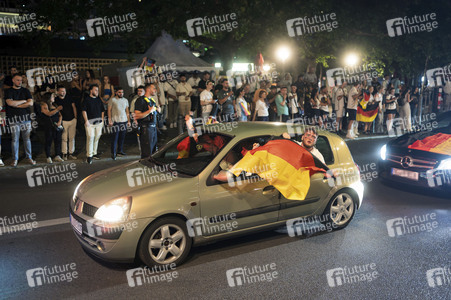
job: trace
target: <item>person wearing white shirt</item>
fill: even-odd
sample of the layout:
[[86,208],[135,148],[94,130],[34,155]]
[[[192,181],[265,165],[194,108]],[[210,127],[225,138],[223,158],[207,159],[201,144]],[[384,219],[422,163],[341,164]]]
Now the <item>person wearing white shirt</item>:
[[292,92],[288,93],[289,105],[291,113],[291,119],[299,118],[302,114],[303,116],[303,111],[302,107],[300,107],[298,100],[297,90],[297,86],[293,84],[291,86],[291,91]]
[[345,94],[345,90],[347,83],[348,82],[344,82],[340,85],[336,87],[338,88],[335,91],[334,96],[335,106],[335,111],[337,120],[337,124],[336,131],[338,132],[342,131],[342,120],[344,113],[344,107],[345,103],[344,100]]
[[171,129],[177,127],[177,114],[178,104],[177,95],[176,91],[177,83],[175,80],[169,79],[164,82],[163,87],[163,88],[166,93],[166,97],[168,101],[168,114],[167,118]]
[[377,93],[375,94],[374,99],[379,105],[379,110],[378,114],[376,118],[376,133],[383,133],[383,127],[384,113],[382,109],[383,96],[384,90],[382,86],[379,86],[377,89]]
[[124,91],[121,87],[117,87],[115,92],[116,94],[108,103],[108,117],[109,125],[113,132],[111,143],[111,155],[113,160],[115,160],[117,155],[121,156],[125,156],[123,148],[125,137],[127,131],[127,127],[131,127],[130,119],[129,104],[127,99],[123,97]]
[[199,71],[193,71],[193,76],[188,79],[187,82],[191,87],[193,90],[193,94],[191,98],[191,111],[195,111],[197,112],[197,116],[200,117],[201,113],[201,106],[199,102],[200,100],[200,94],[198,90],[198,85],[201,80],[198,76]]
[[356,82],[355,82],[352,87],[348,94],[348,103],[347,107],[348,117],[348,131],[346,137],[352,139],[354,139],[357,134],[354,132],[353,127],[354,123],[356,123],[357,109],[358,103],[358,99],[360,83]]
[[179,116],[181,116],[181,119],[185,119],[183,118],[190,113],[191,107],[191,95],[192,97],[194,91],[193,90],[190,85],[186,82],[186,76],[187,75],[183,74],[180,77],[180,82],[177,86],[176,89],[176,93],[178,98],[179,104]]
[[213,106],[215,102],[213,99],[213,94],[211,91],[213,87],[213,82],[208,80],[206,83],[206,89],[201,92],[200,97],[200,101],[202,113],[202,118],[204,121],[206,123],[209,116],[212,110]]
[[267,92],[263,90],[262,89],[259,93],[259,98],[255,104],[255,109],[252,121],[255,121],[255,119],[258,121],[269,121],[269,113],[268,111],[269,107],[267,103],[265,101],[266,95],[267,97]]

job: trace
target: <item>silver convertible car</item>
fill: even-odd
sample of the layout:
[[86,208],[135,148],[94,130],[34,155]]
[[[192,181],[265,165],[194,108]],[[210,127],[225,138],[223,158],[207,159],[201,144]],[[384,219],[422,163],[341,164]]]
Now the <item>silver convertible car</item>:
[[[215,176],[222,170],[226,170],[243,157],[243,149],[252,149],[252,145],[282,134],[287,130],[287,124],[262,122],[240,123],[234,128],[218,124],[206,126],[201,133],[194,138],[185,133],[175,138],[148,159],[128,163],[95,173],[84,179],[79,183],[70,202],[70,220],[75,236],[86,251],[106,261],[133,261],[139,258],[148,266],[182,263],[188,256],[192,246],[245,234],[282,227],[295,218],[321,216],[339,229],[348,225],[362,201],[363,189],[359,171],[346,144],[339,136],[319,129],[316,146],[323,156],[331,177],[320,172],[310,176],[310,187],[303,201],[287,199],[266,180],[253,173],[246,173],[238,177],[232,177],[226,182],[216,180]],[[300,137],[306,128],[302,124],[296,128]]]

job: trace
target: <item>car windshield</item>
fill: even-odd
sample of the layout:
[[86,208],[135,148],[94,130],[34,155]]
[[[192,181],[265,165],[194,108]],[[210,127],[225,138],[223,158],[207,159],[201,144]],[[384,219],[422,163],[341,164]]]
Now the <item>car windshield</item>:
[[164,148],[157,152],[148,159],[140,161],[144,164],[150,164],[167,165],[172,169],[178,172],[191,176],[196,176],[213,160],[220,151],[232,138],[231,136],[217,133],[206,133],[206,134],[190,136],[186,133],[177,137],[168,143]]

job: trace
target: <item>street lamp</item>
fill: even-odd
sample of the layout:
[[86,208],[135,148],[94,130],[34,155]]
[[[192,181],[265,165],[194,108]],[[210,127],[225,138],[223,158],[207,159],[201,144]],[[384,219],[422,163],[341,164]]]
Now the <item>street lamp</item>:
[[354,53],[349,53],[345,58],[345,64],[348,66],[352,66],[356,65],[359,60],[359,57]]
[[285,46],[282,46],[276,51],[276,55],[278,59],[282,61],[282,68],[284,74],[285,72],[285,62],[289,57],[291,53],[290,49],[289,48]]
[[288,47],[284,46],[283,46],[279,48],[276,53],[277,58],[283,62],[281,63],[285,63],[285,62],[289,57],[291,53],[290,49]]

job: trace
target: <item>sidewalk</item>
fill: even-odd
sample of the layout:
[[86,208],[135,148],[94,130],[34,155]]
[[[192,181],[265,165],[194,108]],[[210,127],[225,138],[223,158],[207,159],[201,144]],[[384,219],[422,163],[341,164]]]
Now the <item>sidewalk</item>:
[[[31,134],[32,150],[32,155],[37,165],[47,165],[44,144],[45,139],[43,131],[38,131]],[[140,154],[136,131],[127,132],[124,144],[124,152],[128,155],[121,157],[116,158],[119,164],[121,160],[136,159],[140,159]],[[75,141],[75,150],[74,155],[78,158],[75,160],[69,160],[66,162],[86,163],[86,139],[85,132],[77,130]],[[111,154],[111,138],[112,134],[107,134],[103,133],[99,141],[98,150],[102,160],[94,160],[93,163],[107,160],[112,161]],[[5,166],[0,168],[1,169],[13,168],[10,165],[12,161],[11,148],[11,136],[3,134],[1,143],[2,149],[1,155]],[[157,146],[160,148],[173,138],[178,135],[178,128],[169,129],[158,135],[158,141]],[[25,155],[23,149],[23,144],[22,139],[20,139],[19,160],[17,167],[32,166],[27,162],[25,160]],[[51,153],[54,158],[54,146],[52,145]],[[52,164],[58,164],[56,161]]]

